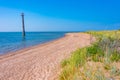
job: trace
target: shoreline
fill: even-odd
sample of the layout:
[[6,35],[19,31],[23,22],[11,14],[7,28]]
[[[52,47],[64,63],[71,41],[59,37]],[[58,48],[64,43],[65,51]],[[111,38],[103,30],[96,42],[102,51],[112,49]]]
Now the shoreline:
[[[9,52],[4,54],[0,54],[0,60],[4,58],[5,57],[7,57],[15,55],[18,53],[23,53],[21,52],[25,51],[36,48],[37,47],[43,46],[58,40],[63,38],[67,36],[69,36],[69,34],[73,34],[74,32],[73,33],[65,33],[64,36],[61,37],[53,40],[49,41],[39,44],[34,45],[29,47],[23,48],[19,50]],[[84,33],[82,32],[75,32],[76,33]]]
[[0,79],[3,80],[17,80],[36,80],[34,79],[41,80],[58,80],[58,76],[61,69],[60,68],[60,62],[64,59],[65,59],[71,55],[71,51],[72,52],[77,49],[80,48],[90,45],[89,34],[83,33],[66,33],[64,37],[54,40],[51,41],[43,44],[37,45],[27,48],[17,51],[13,53],[9,53],[5,55],[1,56],[0,57]]
[[[32,47],[32,46],[40,45],[45,43],[50,42],[59,39],[65,36],[65,34],[69,33],[69,32],[26,32],[26,33],[61,33],[61,36],[58,35],[60,37],[57,37],[58,38],[50,39],[50,40],[49,39],[45,41],[41,41],[35,44],[34,43],[32,45],[29,45],[27,44],[28,46],[25,47],[21,47],[18,45],[18,48],[13,49],[9,51],[5,51],[5,50],[2,52],[0,53],[0,56],[3,56],[10,53],[13,53],[17,51],[19,51],[23,49]],[[10,32],[10,33],[21,33],[21,32]],[[24,40],[24,38],[20,37],[21,40]],[[9,33],[9,32],[2,32],[2,33]],[[27,40],[25,39],[25,42],[28,41],[28,39]],[[28,36],[24,37],[27,38]],[[18,42],[21,43],[21,42]],[[29,34],[28,34],[29,35]],[[20,35],[19,36],[20,36]],[[40,37],[40,36],[39,36]],[[22,44],[21,44],[22,45]],[[17,46],[16,46],[17,47]],[[8,48],[9,48],[9,47]],[[5,51],[5,52],[4,51]]]
[[[63,38],[65,37],[70,33],[65,33],[65,35],[59,38],[49,41],[38,44],[24,48],[18,50],[5,53],[1,54],[0,55],[0,60],[3,58],[9,56],[7,57],[12,56],[17,54],[15,53],[22,53],[24,51],[31,50],[29,49],[34,49],[34,48],[46,45],[55,41]],[[77,33],[77,32],[76,31],[76,33]]]

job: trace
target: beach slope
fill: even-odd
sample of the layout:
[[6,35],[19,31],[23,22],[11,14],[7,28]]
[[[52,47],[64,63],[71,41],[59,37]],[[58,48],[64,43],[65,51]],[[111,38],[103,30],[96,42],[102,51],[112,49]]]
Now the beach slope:
[[77,49],[77,48],[81,48],[90,45],[90,36],[89,34],[81,33],[69,33],[65,35],[65,37],[49,42],[44,44],[35,46],[28,48],[12,53],[0,56],[0,80],[58,80],[58,76],[60,72],[60,62],[64,59],[70,56],[71,52]]

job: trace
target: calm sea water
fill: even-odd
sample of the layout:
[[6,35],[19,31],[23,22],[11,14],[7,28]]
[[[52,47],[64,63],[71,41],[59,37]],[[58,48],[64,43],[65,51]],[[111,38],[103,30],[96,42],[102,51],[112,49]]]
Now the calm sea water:
[[0,32],[0,54],[4,54],[10,52],[11,52],[22,49],[28,47],[38,44],[44,43],[49,41],[57,39],[64,36],[65,32],[28,32],[26,33],[26,37],[24,38],[22,37],[22,33],[18,32]]

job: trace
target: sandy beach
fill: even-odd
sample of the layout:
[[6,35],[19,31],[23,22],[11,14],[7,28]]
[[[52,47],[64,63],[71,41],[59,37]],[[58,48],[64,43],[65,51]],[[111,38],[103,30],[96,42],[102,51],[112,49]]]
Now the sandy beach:
[[60,62],[64,59],[70,56],[72,51],[76,50],[77,48],[81,48],[90,45],[90,36],[89,34],[81,33],[68,33],[62,38],[49,42],[44,44],[38,45],[28,48],[18,51],[4,55],[0,56],[0,80],[58,80],[58,77],[61,70],[60,66]]

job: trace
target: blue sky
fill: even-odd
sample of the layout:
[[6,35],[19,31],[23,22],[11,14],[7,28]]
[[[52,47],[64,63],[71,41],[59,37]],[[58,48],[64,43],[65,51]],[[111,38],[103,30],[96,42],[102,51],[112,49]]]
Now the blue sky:
[[0,0],[0,32],[7,31],[21,31],[21,18],[20,13],[23,12],[25,13],[25,23],[26,31],[77,31],[96,30],[115,29],[120,29],[120,0],[11,0]]

